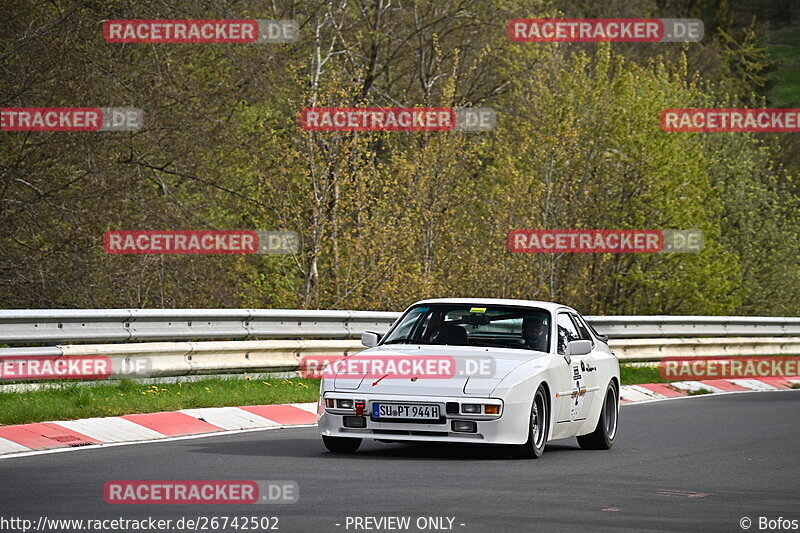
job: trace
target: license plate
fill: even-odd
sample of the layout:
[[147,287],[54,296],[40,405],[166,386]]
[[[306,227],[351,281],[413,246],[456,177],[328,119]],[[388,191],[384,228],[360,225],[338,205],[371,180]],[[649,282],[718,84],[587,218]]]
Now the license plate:
[[403,404],[386,404],[374,403],[372,406],[372,416],[375,418],[388,418],[438,420],[440,416],[439,411],[439,406],[435,405]]

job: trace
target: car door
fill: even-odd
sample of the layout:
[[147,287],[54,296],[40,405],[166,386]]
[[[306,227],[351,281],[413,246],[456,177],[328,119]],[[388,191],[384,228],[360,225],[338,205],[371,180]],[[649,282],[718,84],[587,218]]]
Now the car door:
[[559,393],[560,405],[557,422],[574,424],[583,422],[586,418],[596,395],[596,374],[591,353],[583,355],[570,355],[568,363],[566,356],[568,342],[575,340],[587,340],[592,341],[591,337],[582,322],[570,311],[558,311],[556,322],[557,334],[557,353],[562,361],[562,389]]
[[571,312],[570,315],[577,329],[580,340],[589,340],[592,344],[592,351],[588,354],[581,356],[582,368],[582,372],[585,377],[585,383],[586,391],[584,398],[583,410],[584,414],[583,418],[587,417],[593,404],[598,401],[602,401],[602,394],[599,390],[600,380],[597,369],[597,362],[595,358],[597,346],[589,331],[589,329],[582,317],[577,312]]

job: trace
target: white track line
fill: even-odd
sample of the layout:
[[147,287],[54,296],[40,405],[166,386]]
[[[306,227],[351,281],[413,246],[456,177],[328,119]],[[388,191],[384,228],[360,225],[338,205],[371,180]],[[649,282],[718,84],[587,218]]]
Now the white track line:
[[94,418],[65,421],[51,422],[58,425],[104,443],[110,443],[156,439],[164,439],[165,435],[123,418],[117,417],[106,417],[102,418]]
[[669,385],[676,388],[689,392],[696,392],[704,390],[713,393],[721,393],[725,391],[716,387],[702,383],[698,381],[678,381],[676,382],[670,382]]
[[731,379],[730,382],[755,391],[763,391],[786,390],[776,387],[772,386],[759,380],[753,379]]
[[316,415],[317,411],[318,403],[316,402],[312,402],[310,403],[296,403],[288,404]]
[[262,428],[280,426],[278,423],[236,407],[214,407],[210,408],[200,408],[179,410],[183,413],[225,430],[232,430]]
[[[10,454],[11,453],[16,454],[19,452],[23,452],[30,451],[30,448],[24,446],[12,441],[8,440],[4,438],[0,438],[0,454]],[[0,455],[1,459],[3,455]]]
[[620,391],[620,395],[621,399],[629,400],[633,403],[650,400],[654,398],[653,397],[643,392],[633,388],[630,386],[623,385]]
[[627,386],[623,386],[623,390],[626,387],[640,392],[652,399],[665,399],[669,397],[659,393],[638,385],[629,385]]

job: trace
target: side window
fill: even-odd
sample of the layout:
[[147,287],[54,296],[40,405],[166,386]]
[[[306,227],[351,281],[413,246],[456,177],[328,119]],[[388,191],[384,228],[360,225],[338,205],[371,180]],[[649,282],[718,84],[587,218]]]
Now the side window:
[[419,340],[429,326],[433,313],[427,312],[422,318],[421,320],[417,321],[412,334],[412,338],[415,340]]
[[579,340],[580,338],[577,330],[573,322],[568,313],[559,313],[557,318],[558,338],[558,353],[562,355],[566,354],[566,349],[567,343],[573,340]]
[[394,337],[402,339],[404,338],[408,338],[412,328],[416,324],[416,320],[407,320],[398,326],[398,327],[393,336]]
[[579,336],[579,340],[588,340],[592,341],[592,338],[581,317],[572,313],[571,315],[577,329]]
[[[429,307],[418,307],[413,309],[404,317],[402,322],[397,327],[390,336],[385,338],[384,340],[397,339],[409,339],[416,326],[418,325],[423,314],[429,315]],[[424,316],[424,320],[428,318],[428,316]]]

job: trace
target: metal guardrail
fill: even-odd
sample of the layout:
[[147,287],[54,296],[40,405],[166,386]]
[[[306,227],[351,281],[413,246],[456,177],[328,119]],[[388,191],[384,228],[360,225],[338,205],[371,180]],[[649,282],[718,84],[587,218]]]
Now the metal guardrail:
[[[354,337],[367,330],[385,333],[400,313],[356,311],[241,310],[0,310],[0,344],[59,344],[50,346],[0,348],[0,356],[13,357],[38,356],[62,358],[105,355],[112,363],[112,377],[126,376],[131,368],[146,368],[146,376],[176,376],[198,374],[296,370],[303,355],[349,355],[364,349]],[[620,360],[628,362],[652,362],[674,356],[740,356],[800,354],[800,318],[789,317],[623,316],[586,316],[587,321],[600,332],[609,336],[609,344]],[[87,341],[105,344],[60,344]],[[206,339],[227,339],[220,341],[195,342]]]
[[[52,358],[89,357],[103,356],[109,358],[115,375],[126,375],[134,369],[146,369],[146,376],[167,376],[252,371],[264,371],[271,372],[296,370],[303,356],[334,356],[351,355],[365,349],[358,340],[263,340],[255,341],[157,342],[114,344],[82,344],[51,346],[36,348],[0,348],[0,356],[10,357],[41,356]],[[627,362],[656,362],[668,357],[721,357],[787,355],[800,354],[800,336],[794,337],[759,337],[611,339],[609,345],[620,360]]]
[[[31,344],[52,344],[74,342],[123,342],[208,340],[215,339],[246,340],[288,338],[335,339],[357,338],[366,329],[384,334],[401,314],[396,312],[300,310],[227,309],[109,309],[105,310],[0,310],[0,344],[18,345]],[[608,335],[610,339],[751,336],[769,337],[782,336],[800,336],[800,317],[677,316],[649,316],[586,316],[587,321],[601,333]]]
[[800,336],[796,337],[726,337],[704,338],[658,338],[636,339],[611,339],[608,343],[619,360],[627,362],[658,362],[665,358],[680,357],[756,357],[800,354]]
[[18,345],[36,343],[99,342],[177,341],[219,339],[244,340],[282,338],[356,338],[365,330],[386,332],[400,313],[359,311],[231,309],[108,309],[104,310],[0,310],[0,344]]
[[750,336],[767,337],[800,336],[800,317],[757,317],[735,316],[689,316],[646,315],[642,316],[585,316],[586,320],[599,332],[608,335],[610,339],[636,338],[725,337],[746,337]]

